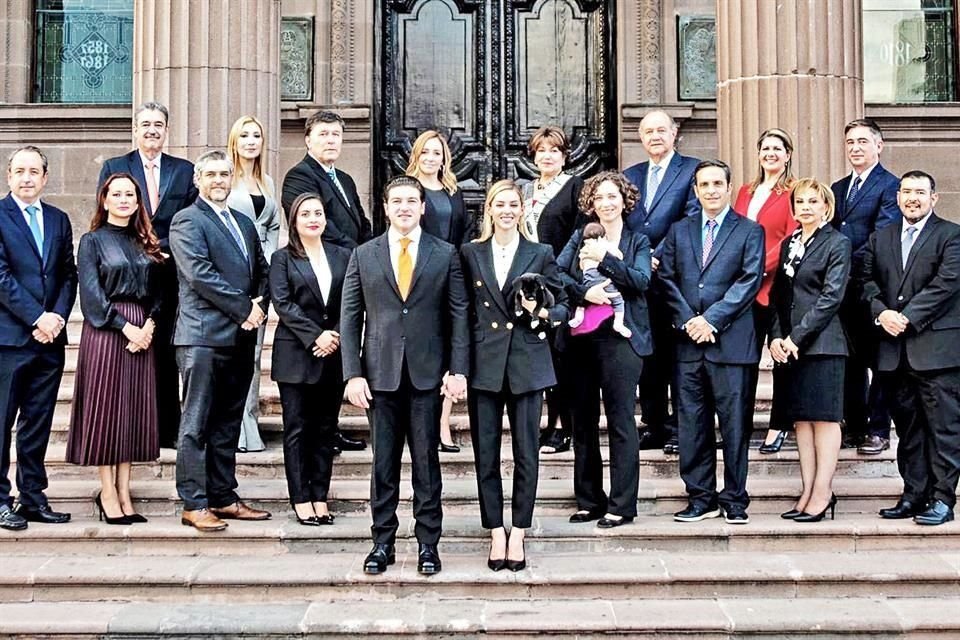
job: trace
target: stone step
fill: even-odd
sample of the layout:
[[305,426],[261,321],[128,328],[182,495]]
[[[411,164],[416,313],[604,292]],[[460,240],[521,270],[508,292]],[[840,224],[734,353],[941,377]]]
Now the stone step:
[[388,602],[365,599],[282,603],[264,602],[253,606],[224,602],[20,602],[0,604],[5,637],[19,639],[55,638],[90,639],[107,637],[180,639],[208,637],[229,638],[354,638],[368,636],[387,638],[436,636],[446,638],[481,637],[494,639],[648,637],[663,640],[728,640],[732,638],[956,638],[960,630],[960,599],[954,596],[889,598],[872,596],[791,600],[759,595],[751,597],[671,600],[590,598],[586,600],[549,602],[529,599],[489,600],[474,598]]
[[[750,525],[727,525],[721,518],[695,523],[676,523],[668,516],[640,516],[631,524],[608,530],[598,529],[592,523],[569,524],[567,516],[536,515],[527,535],[526,548],[531,555],[584,554],[591,559],[604,554],[638,554],[653,551],[684,553],[729,552],[751,552],[761,558],[769,553],[802,552],[823,552],[853,554],[882,551],[953,552],[960,554],[960,525],[953,523],[938,527],[920,527],[909,520],[886,521],[873,514],[853,514],[841,510],[836,520],[806,525],[781,519],[777,514],[751,514]],[[253,522],[232,521],[223,533],[204,534],[181,524],[177,516],[153,516],[148,523],[122,526],[108,525],[91,516],[74,514],[74,520],[62,525],[31,524],[27,530],[19,532],[0,531],[0,552],[5,558],[15,556],[227,556],[260,557],[293,554],[365,553],[370,547],[370,517],[365,513],[339,515],[333,526],[310,527],[297,524],[291,513],[279,514],[269,521]],[[441,546],[442,553],[471,554],[481,558],[489,549],[489,534],[481,527],[478,514],[445,516]],[[415,553],[417,548],[411,512],[402,511],[396,549],[402,553]]]
[[362,600],[398,609],[405,601],[438,600],[466,598],[489,601],[529,600],[544,603],[566,600],[682,600],[686,599],[777,598],[785,605],[808,598],[938,598],[955,593],[960,574],[960,553],[932,551],[867,551],[859,553],[805,552],[763,553],[730,551],[722,553],[665,552],[654,551],[641,553],[569,554],[528,554],[528,568],[520,573],[488,571],[484,554],[442,553],[443,571],[435,576],[417,574],[415,553],[399,552],[396,564],[381,576],[367,576],[361,571],[365,553],[295,554],[244,557],[162,556],[117,557],[113,556],[21,556],[6,558],[0,586],[0,602],[96,602],[102,600],[131,602],[196,603],[228,602],[254,604]]

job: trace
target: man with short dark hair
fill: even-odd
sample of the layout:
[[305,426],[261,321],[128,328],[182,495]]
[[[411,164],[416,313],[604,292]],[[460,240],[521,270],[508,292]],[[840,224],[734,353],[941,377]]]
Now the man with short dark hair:
[[871,234],[862,258],[863,298],[871,317],[871,336],[878,341],[877,366],[899,435],[897,462],[904,484],[903,495],[894,507],[880,510],[882,519],[914,518],[917,524],[938,525],[953,520],[957,486],[960,475],[960,226],[937,216],[934,210],[938,198],[934,178],[923,171],[909,171],[901,179],[897,195],[902,221]]

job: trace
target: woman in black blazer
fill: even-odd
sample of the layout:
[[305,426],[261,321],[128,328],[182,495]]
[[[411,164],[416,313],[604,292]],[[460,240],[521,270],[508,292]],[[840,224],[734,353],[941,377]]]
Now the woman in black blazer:
[[[627,230],[622,219],[634,207],[638,189],[619,172],[607,171],[588,179],[581,194],[580,207],[604,227],[606,242],[617,249],[609,251],[595,241],[582,239],[582,230],[575,231],[557,261],[572,305],[610,304],[610,297],[604,290],[604,282],[588,288],[581,284],[583,276],[580,266],[582,256],[601,261],[597,270],[617,287],[625,303],[625,324],[632,334],[628,339],[612,330],[612,315],[591,332],[569,337],[567,347],[568,366],[578,375],[574,385],[574,443],[575,465],[574,487],[579,510],[570,517],[570,522],[586,522],[599,519],[597,527],[610,528],[632,521],[636,514],[639,476],[638,434],[635,421],[635,395],[644,357],[653,352],[645,293],[651,278],[650,244],[647,236]],[[601,389],[608,427],[611,477],[609,499],[603,490],[603,466],[599,442],[600,396]]]
[[847,340],[838,313],[848,283],[851,261],[851,246],[849,240],[829,224],[834,212],[834,196],[829,186],[812,179],[802,179],[794,187],[790,202],[792,215],[800,226],[781,246],[780,264],[770,295],[775,310],[770,331],[770,352],[777,364],[786,368],[787,414],[795,426],[801,469],[802,492],[794,508],[781,516],[800,522],[821,521],[829,508],[833,519],[836,500],[832,490],[832,482],[842,441],[840,422],[843,415],[844,367],[848,353]]
[[[458,187],[457,178],[451,167],[451,154],[445,138],[437,131],[427,130],[418,136],[412,147],[406,175],[417,178],[424,188],[425,207],[420,226],[424,231],[459,248],[465,242],[469,242],[475,233],[472,217],[466,209],[462,191]],[[461,449],[453,443],[450,427],[452,401],[444,397],[441,416],[440,450],[447,453],[457,453]]]
[[[472,367],[469,379],[468,405],[480,500],[482,526],[491,530],[491,547],[487,564],[494,572],[505,567],[517,571],[525,567],[524,533],[531,525],[538,478],[538,433],[544,390],[556,383],[547,333],[548,326],[560,326],[569,315],[565,294],[551,248],[529,241],[522,226],[524,213],[520,190],[511,180],[494,183],[487,194],[481,236],[476,242],[464,245],[461,250],[464,274],[470,292]],[[546,287],[555,297],[555,304],[548,309],[539,309],[536,322],[528,315],[517,316],[511,290],[514,279],[525,273],[540,274]],[[503,521],[503,494],[500,458],[503,410],[505,405],[510,424],[514,461],[512,500],[512,527],[508,540]],[[535,304],[524,301],[523,306],[529,314],[535,310]]]
[[290,500],[299,523],[314,526],[334,523],[326,504],[332,471],[333,445],[344,389],[339,342],[340,299],[350,250],[320,240],[327,223],[319,194],[305,192],[295,200],[288,215],[289,244],[272,255],[269,279],[271,298],[280,320],[274,336],[271,377],[278,383],[282,408],[284,462]]
[[[523,196],[525,212],[525,225],[530,239],[552,246],[554,256],[559,256],[580,221],[578,202],[583,185],[582,178],[563,171],[569,152],[569,143],[562,129],[544,125],[531,136],[528,145],[528,154],[540,173],[536,179],[523,185]],[[559,383],[546,391],[546,399],[548,410],[547,426],[540,434],[541,452],[547,454],[559,453],[569,450],[572,436],[572,410],[569,400],[571,393],[562,355],[555,339],[552,339],[554,364]]]

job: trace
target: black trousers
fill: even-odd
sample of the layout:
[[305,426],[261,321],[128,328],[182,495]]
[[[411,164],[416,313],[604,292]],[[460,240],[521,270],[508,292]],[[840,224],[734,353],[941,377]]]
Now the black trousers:
[[333,438],[335,434],[345,385],[337,367],[326,367],[320,381],[310,384],[300,384],[278,383],[283,416],[283,441],[284,463],[289,498],[292,504],[327,501],[333,466]]
[[504,390],[496,393],[471,388],[468,395],[468,406],[477,477],[482,527],[489,529],[503,527],[503,510],[504,504],[501,466],[502,417],[505,406],[511,431],[514,463],[512,494],[512,526],[526,529],[531,526],[538,481],[539,464],[538,447],[538,430],[543,404],[543,391],[537,391],[516,395],[510,393],[508,381],[504,380]]
[[659,278],[654,277],[653,284],[657,293],[648,296],[648,302],[653,348],[653,354],[646,356],[639,382],[639,399],[644,423],[655,433],[659,435],[665,440],[677,435],[677,396],[675,388],[668,399],[668,386],[672,385],[675,376],[674,372],[675,330],[672,326],[671,312],[660,294]]
[[940,500],[953,507],[956,501],[957,484],[960,477],[960,368],[929,371],[915,371],[910,369],[904,353],[901,358],[902,365],[896,372],[880,374],[891,401],[891,408],[899,437],[897,460],[899,470],[904,482],[903,498],[916,504],[923,504],[931,500]]
[[159,442],[161,447],[172,448],[177,446],[181,416],[180,393],[180,375],[175,348],[172,343],[175,326],[178,301],[178,284],[176,268],[171,257],[157,269],[156,275],[163,300],[160,312],[155,319],[156,324],[153,345],[156,374]]
[[[579,510],[605,511],[614,515],[631,517],[636,515],[639,477],[639,446],[635,415],[635,392],[643,367],[643,359],[634,352],[628,340],[613,332],[608,322],[592,333],[570,338],[571,362],[578,376],[574,406],[574,490]],[[599,427],[601,392],[607,421],[610,463],[610,490],[608,498],[603,489],[603,463],[600,450]]]
[[[680,475],[684,482],[691,503],[701,506],[713,506],[719,503],[722,507],[739,506],[745,508],[750,504],[746,486],[751,425],[748,425],[748,390],[752,365],[727,365],[701,360],[694,362],[677,362],[677,379],[679,418],[679,457]],[[716,441],[714,429],[714,413],[711,408],[715,408],[723,441],[724,489],[718,494],[716,488]]]
[[177,358],[184,386],[181,425],[176,464],[176,480],[177,490],[187,510],[229,506],[237,501],[236,452],[243,412],[253,370],[254,338],[232,347],[223,348],[183,346],[177,348]]
[[16,438],[17,460],[16,482],[19,492],[18,501],[25,506],[38,507],[48,504],[43,492],[48,485],[44,462],[60,383],[64,367],[65,351],[63,345],[45,345],[32,341],[23,347],[0,347],[0,413],[4,420],[0,444],[0,504],[11,505],[9,472],[11,457],[10,452],[13,426],[15,419],[17,426]]
[[871,380],[868,373],[875,365],[877,342],[876,328],[870,315],[862,306],[857,298],[851,298],[851,290],[860,287],[850,286],[840,311],[841,321],[849,338],[850,352],[846,363],[844,383],[844,418],[846,435],[858,438],[868,435],[875,435],[889,439],[890,435],[891,412],[890,407],[892,400],[885,397],[884,386],[879,380],[875,370]]
[[439,541],[442,525],[442,507],[441,503],[442,481],[438,450],[439,442],[439,423],[442,399],[438,387],[424,391],[418,390],[411,383],[405,365],[399,388],[393,392],[372,391],[373,399],[368,415],[370,423],[373,454],[373,473],[371,485],[372,532],[375,543],[394,544],[399,523],[396,513],[400,496],[401,458],[405,440],[409,446],[412,464],[413,508],[417,541],[424,544],[435,544]]
[[545,395],[548,412],[547,425],[548,430],[555,428],[558,421],[562,433],[566,435],[572,435],[573,413],[571,398],[575,382],[572,377],[566,354],[556,349],[552,330],[550,336],[552,362],[557,380],[557,384],[547,389]]
[[[772,371],[773,389],[769,428],[780,430],[792,430],[793,426],[787,414],[787,403],[789,379],[785,367],[774,367]],[[772,305],[764,306],[754,303],[752,307],[758,351],[762,352],[775,311]],[[747,390],[750,394],[747,403],[748,416],[747,420],[748,430],[748,438],[754,427],[754,420],[757,391],[759,380],[759,362],[750,368],[750,379],[747,386]]]

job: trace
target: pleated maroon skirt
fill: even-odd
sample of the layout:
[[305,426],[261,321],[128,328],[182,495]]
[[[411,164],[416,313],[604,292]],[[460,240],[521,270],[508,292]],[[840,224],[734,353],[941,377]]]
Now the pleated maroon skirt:
[[[68,462],[81,465],[113,465],[121,463],[153,461],[159,457],[156,381],[153,347],[144,352],[131,353],[125,349],[129,341],[121,332],[111,329],[97,329],[84,321],[80,342],[75,378],[75,386],[66,456]],[[113,305],[131,323],[141,327],[145,321],[145,311],[138,303],[118,302]]]

